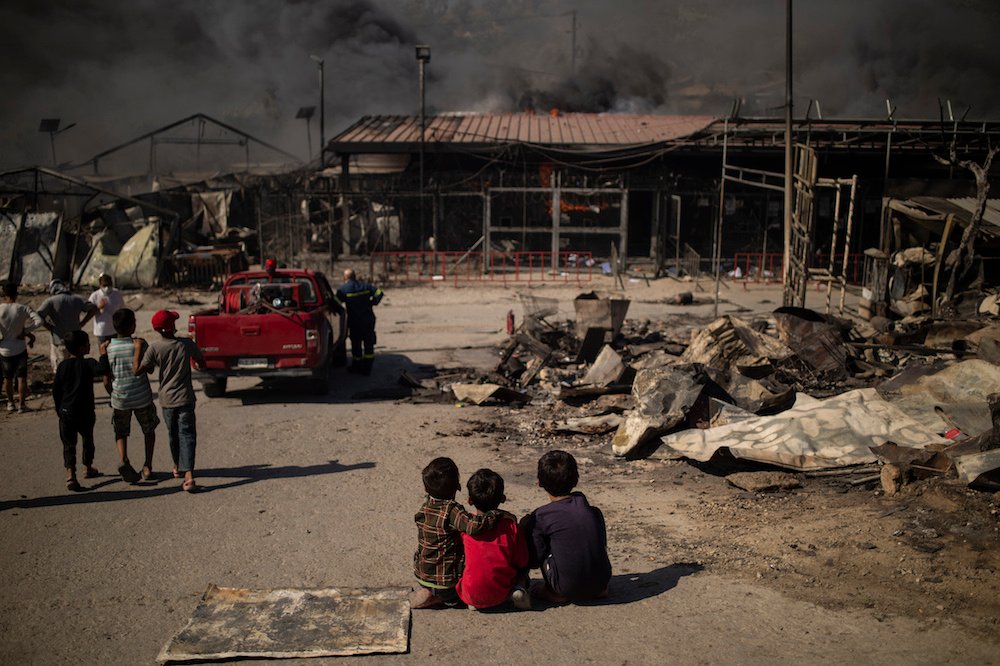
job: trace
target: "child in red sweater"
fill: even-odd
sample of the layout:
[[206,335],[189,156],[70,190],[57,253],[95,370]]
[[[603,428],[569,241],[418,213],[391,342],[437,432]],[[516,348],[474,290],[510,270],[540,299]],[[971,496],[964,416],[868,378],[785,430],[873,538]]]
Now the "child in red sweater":
[[[523,588],[515,586],[519,569],[526,567],[528,560],[527,540],[518,532],[518,525],[515,516],[505,511],[497,511],[499,517],[495,526],[488,530],[474,535],[462,533],[465,555],[465,567],[456,589],[459,598],[469,606],[480,609],[496,606],[510,598],[518,609],[530,609],[530,598]],[[494,510],[507,499],[504,494],[504,482],[501,476],[492,470],[483,468],[475,472],[467,482],[470,502],[481,515]]]

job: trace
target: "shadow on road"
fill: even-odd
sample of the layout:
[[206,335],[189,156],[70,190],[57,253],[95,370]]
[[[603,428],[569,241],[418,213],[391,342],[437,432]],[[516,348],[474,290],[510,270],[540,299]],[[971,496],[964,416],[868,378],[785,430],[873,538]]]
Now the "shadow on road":
[[245,466],[232,468],[213,468],[196,470],[197,479],[212,478],[242,478],[252,481],[281,478],[293,478],[351,471],[361,469],[371,469],[377,465],[373,462],[367,462],[345,465],[336,460],[332,460],[327,463],[305,466],[290,465],[275,467],[266,464]]
[[436,366],[415,363],[405,355],[395,354],[382,354],[377,356],[372,372],[368,376],[350,373],[346,368],[335,368],[331,374],[330,391],[320,396],[309,392],[309,380],[281,379],[262,380],[252,387],[232,389],[226,393],[226,398],[236,398],[245,406],[288,403],[307,404],[332,404],[403,399],[413,395],[413,389],[400,383],[400,376],[404,372],[419,380],[436,376]]
[[[286,466],[252,465],[240,467],[196,470],[196,476],[199,486],[198,495],[249,484],[268,479],[295,478],[375,468],[375,462],[366,462],[344,465],[335,459],[325,463],[306,466]],[[58,506],[97,503],[150,498],[174,494],[183,492],[180,479],[170,479],[169,474],[157,481],[140,483],[126,487],[127,489],[102,492],[93,492],[107,486],[124,482],[115,477],[106,477],[90,487],[85,487],[83,492],[33,498],[24,498],[0,502],[0,512],[15,509],[29,509]],[[236,480],[220,484],[207,484],[204,479],[231,478]]]
[[[677,563],[642,573],[633,573],[613,575],[609,583],[609,594],[607,598],[577,602],[573,605],[582,606],[598,606],[617,605],[633,603],[659,595],[675,587],[681,578],[702,571],[704,566],[694,563]],[[498,606],[480,611],[486,613],[524,612],[516,610],[511,602],[508,601]],[[540,611],[556,607],[556,605],[533,598],[533,610]]]
[[613,575],[609,584],[609,597],[583,602],[576,604],[583,606],[594,606],[613,605],[633,603],[659,595],[675,587],[682,577],[702,571],[704,567],[696,563],[676,563],[647,572]]

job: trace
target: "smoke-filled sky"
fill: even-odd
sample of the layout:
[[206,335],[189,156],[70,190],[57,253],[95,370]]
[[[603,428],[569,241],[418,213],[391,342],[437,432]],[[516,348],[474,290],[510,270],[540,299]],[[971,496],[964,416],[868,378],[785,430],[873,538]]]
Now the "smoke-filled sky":
[[[5,0],[0,6],[0,88],[6,93],[0,116],[0,168],[52,163],[48,135],[38,132],[39,118],[59,118],[76,126],[57,137],[58,162],[80,162],[109,147],[199,111],[236,126],[304,158],[307,152],[305,124],[294,117],[299,107],[318,104],[318,74],[310,54],[325,58],[327,139],[365,114],[417,113],[419,106],[415,43],[431,45],[426,96],[428,111],[517,111],[530,104],[541,110],[727,114],[735,97],[744,98],[743,114],[780,115],[784,96],[785,0],[282,0]],[[955,113],[974,119],[1000,119],[1000,3],[995,0],[795,0],[795,106],[801,114],[810,99],[818,99],[824,117],[885,117],[887,96],[897,108],[897,117],[938,117],[938,99],[951,100]],[[571,71],[572,10],[577,11],[576,72]],[[319,133],[318,117],[312,120],[314,151]]]

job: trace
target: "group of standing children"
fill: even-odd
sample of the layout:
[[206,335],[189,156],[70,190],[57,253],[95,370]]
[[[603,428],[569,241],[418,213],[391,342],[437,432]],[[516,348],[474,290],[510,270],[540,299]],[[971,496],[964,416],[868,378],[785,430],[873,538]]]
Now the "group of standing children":
[[[477,609],[494,607],[510,599],[517,609],[530,609],[532,597],[559,604],[606,597],[611,574],[604,518],[600,510],[590,505],[583,493],[573,491],[579,479],[575,457],[559,450],[546,453],[538,460],[538,484],[549,495],[549,502],[517,521],[513,515],[498,508],[505,500],[503,477],[489,469],[479,469],[467,482],[470,503],[477,509],[471,514],[454,499],[461,487],[457,465],[449,458],[435,458],[423,469],[422,478],[427,497],[415,517],[418,530],[418,547],[414,557],[414,570],[419,588],[410,595],[411,608],[470,606]],[[542,580],[530,586],[527,572],[534,567],[540,569]]]
[[[79,332],[90,319],[94,319],[94,333],[102,343],[114,336],[111,319],[115,311],[124,305],[122,294],[114,288],[112,276],[103,273],[99,278],[99,288],[86,300],[72,293],[63,281],[55,279],[50,282],[48,290],[50,295],[40,305],[37,312],[26,305],[18,302],[18,284],[11,281],[4,281],[0,287],[2,298],[0,302],[0,374],[3,378],[8,411],[23,413],[30,411],[26,403],[28,392],[28,350],[33,347],[35,340],[34,330],[43,327],[51,333],[49,353],[53,374],[57,371],[59,364],[66,356],[66,341]],[[18,391],[15,401],[15,383]]]
[[[168,433],[168,440],[173,461],[172,477],[184,479],[182,488],[189,493],[197,490],[194,475],[196,432],[194,412],[195,398],[191,373],[192,358],[199,366],[204,362],[201,353],[191,340],[175,337],[178,313],[164,310],[156,311],[151,324],[160,337],[147,345],[145,339],[133,337],[136,327],[135,312],[120,306],[111,317],[115,336],[101,342],[99,362],[87,357],[91,349],[89,336],[78,329],[64,339],[68,357],[59,364],[53,389],[67,476],[67,489],[77,491],[82,489],[76,477],[76,446],[78,437],[82,439],[85,479],[101,475],[93,466],[94,452],[93,429],[96,422],[93,389],[94,377],[103,376],[105,388],[111,396],[112,420],[119,460],[118,472],[126,483],[157,479],[152,467],[156,428],[159,424],[148,376],[155,368],[159,368],[160,386],[159,397]],[[127,445],[133,415],[144,435],[144,461],[139,473],[128,459]]]

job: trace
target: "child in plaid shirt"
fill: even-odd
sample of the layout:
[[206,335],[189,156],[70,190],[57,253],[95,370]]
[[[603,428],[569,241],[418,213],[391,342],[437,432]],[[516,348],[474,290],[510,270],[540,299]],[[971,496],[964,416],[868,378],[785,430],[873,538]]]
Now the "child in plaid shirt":
[[422,471],[422,478],[427,497],[414,518],[418,531],[418,547],[414,556],[414,572],[420,587],[410,595],[411,609],[428,608],[440,605],[455,607],[461,603],[455,589],[464,567],[464,549],[460,534],[474,535],[493,528],[498,516],[497,510],[475,515],[468,513],[463,506],[455,501],[456,493],[461,489],[458,466],[450,458],[440,457],[431,461]]

